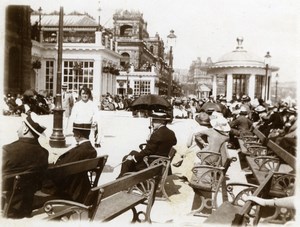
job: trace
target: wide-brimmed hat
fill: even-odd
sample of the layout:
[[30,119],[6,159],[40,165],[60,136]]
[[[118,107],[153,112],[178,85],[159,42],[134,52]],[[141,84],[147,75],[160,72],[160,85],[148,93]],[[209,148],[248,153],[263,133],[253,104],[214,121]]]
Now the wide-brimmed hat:
[[67,89],[68,85],[64,83],[63,85],[62,83],[62,89]]
[[204,112],[200,112],[199,114],[195,116],[195,118],[196,122],[200,124],[201,125],[205,126],[209,126],[210,124],[210,119],[208,114]]
[[219,131],[225,132],[229,132],[231,128],[230,127],[226,118],[222,117],[217,117],[219,118],[212,119],[210,122],[210,123],[214,129],[218,130]]
[[258,113],[262,113],[262,112],[266,111],[265,107],[261,106],[263,105],[258,105],[254,110]]
[[46,127],[41,124],[40,118],[36,113],[32,112],[28,112],[27,114],[22,113],[21,116],[26,125],[36,134],[39,136],[45,136],[44,132],[46,129]]
[[243,95],[241,99],[241,101],[243,101],[250,102],[251,100],[251,98],[249,96],[245,95]]
[[247,115],[248,113],[248,111],[246,107],[245,106],[241,106],[241,108],[239,110],[239,114],[243,115]]
[[224,117],[223,114],[223,113],[215,111],[214,110],[210,116],[209,115],[210,120],[216,119],[220,117]]

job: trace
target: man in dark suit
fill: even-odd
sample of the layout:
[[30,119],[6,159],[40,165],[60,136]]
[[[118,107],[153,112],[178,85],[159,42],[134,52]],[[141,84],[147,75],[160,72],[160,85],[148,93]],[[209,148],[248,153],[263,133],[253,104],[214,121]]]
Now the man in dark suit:
[[[42,135],[46,128],[42,126],[38,115],[33,112],[29,112],[26,114],[22,114],[23,121],[21,126],[17,132],[19,139],[11,144],[4,145],[2,148],[2,177],[9,174],[20,173],[26,171],[30,171],[37,170],[42,171],[46,169],[48,165],[48,151],[39,144],[38,139]],[[12,205],[8,213],[8,218],[20,218],[29,217],[32,211],[33,197],[41,183],[36,179],[32,179],[23,190],[18,192],[13,198]],[[4,181],[2,185],[2,190],[7,192],[7,199],[9,199],[12,188],[11,182],[6,182]]]
[[166,126],[170,119],[163,117],[153,117],[151,123],[153,128],[153,132],[150,137],[144,149],[139,152],[134,150],[129,153],[129,155],[124,156],[122,160],[122,165],[120,174],[117,178],[122,177],[125,173],[130,172],[135,172],[147,168],[146,164],[143,160],[145,156],[154,155],[158,155],[168,157],[169,152],[172,147],[177,144],[177,140],[174,132]]
[[[73,131],[75,139],[77,142],[77,146],[71,149],[65,153],[60,156],[55,164],[58,165],[97,157],[97,152],[91,143],[89,139],[90,129],[82,127],[82,128],[78,125],[73,127]],[[87,174],[83,173],[84,174],[78,174],[74,176],[69,177],[66,179],[60,179],[54,183],[57,188],[57,192],[64,195],[64,197],[68,197],[73,200],[78,202],[82,202],[89,191],[91,187]]]

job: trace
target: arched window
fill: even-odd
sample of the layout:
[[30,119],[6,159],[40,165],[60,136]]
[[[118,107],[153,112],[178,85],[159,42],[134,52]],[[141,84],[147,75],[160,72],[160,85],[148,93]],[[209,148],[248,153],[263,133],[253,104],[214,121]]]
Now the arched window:
[[151,45],[150,48],[150,52],[153,53],[154,49],[153,45]]
[[133,30],[131,25],[123,25],[122,27],[121,25],[120,32],[120,36],[123,37],[131,37],[133,34]]
[[125,52],[121,54],[122,56],[121,63],[120,63],[122,67],[126,67],[124,66],[129,65],[130,61],[130,55],[126,52]]

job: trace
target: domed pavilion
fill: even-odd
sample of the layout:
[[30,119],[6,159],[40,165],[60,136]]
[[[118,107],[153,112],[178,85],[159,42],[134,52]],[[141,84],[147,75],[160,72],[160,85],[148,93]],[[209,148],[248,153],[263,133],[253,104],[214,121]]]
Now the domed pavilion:
[[218,95],[223,95],[227,97],[227,102],[235,98],[240,98],[243,94],[248,95],[251,99],[260,98],[268,100],[270,96],[270,87],[272,76],[272,72],[277,72],[279,68],[271,65],[266,60],[271,57],[268,52],[264,59],[253,54],[245,50],[242,45],[243,38],[238,36],[237,41],[238,44],[236,49],[231,52],[224,55],[208,69],[208,73],[213,76],[212,90],[212,94],[215,98]]

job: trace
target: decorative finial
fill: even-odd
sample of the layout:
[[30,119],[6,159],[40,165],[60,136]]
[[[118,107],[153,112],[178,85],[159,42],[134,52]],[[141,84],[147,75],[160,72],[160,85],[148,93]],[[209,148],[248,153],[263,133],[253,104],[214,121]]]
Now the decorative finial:
[[237,38],[238,46],[237,45],[236,49],[243,49],[242,42],[243,44],[243,37],[239,37]]

